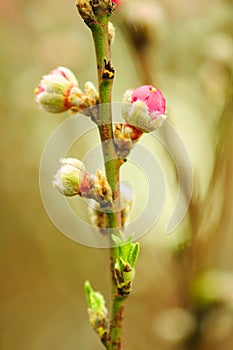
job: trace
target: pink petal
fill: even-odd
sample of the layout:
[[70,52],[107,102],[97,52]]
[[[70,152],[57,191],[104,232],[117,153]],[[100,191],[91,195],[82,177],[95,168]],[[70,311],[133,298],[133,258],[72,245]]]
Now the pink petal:
[[131,99],[132,99],[131,103],[135,102],[138,100],[142,101],[147,105],[149,112],[150,113],[155,112],[159,112],[162,114],[164,114],[166,110],[166,101],[160,90],[153,87],[154,86],[148,85],[144,85],[134,90],[132,93]]

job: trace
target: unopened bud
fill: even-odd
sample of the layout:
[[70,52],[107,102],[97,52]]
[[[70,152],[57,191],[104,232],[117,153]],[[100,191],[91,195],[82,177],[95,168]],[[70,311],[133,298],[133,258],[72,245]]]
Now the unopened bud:
[[61,167],[56,174],[52,183],[55,188],[61,193],[66,196],[72,196],[79,195],[85,197],[89,196],[89,192],[92,185],[92,181],[89,174],[86,169],[83,163],[77,159],[73,158],[68,158],[64,159],[61,159]]
[[125,121],[133,126],[143,132],[149,132],[153,131],[162,125],[163,122],[166,118],[165,114],[166,110],[166,101],[160,90],[157,89],[150,85],[145,85],[133,90],[127,90],[124,96],[122,108],[122,114]]
[[82,94],[81,90],[78,87],[78,83],[73,73],[68,69],[64,67],[59,67],[55,69],[48,74],[42,77],[41,81],[37,88],[34,89],[35,95],[35,100],[42,108],[51,113],[60,113],[69,110],[73,105],[70,99],[73,94],[81,98]]
[[73,73],[68,69],[64,67],[59,67],[43,77],[39,85],[35,90],[35,100],[42,108],[51,113],[60,113],[69,110],[74,113],[82,111],[98,103],[98,93],[94,86],[90,81],[85,84],[85,90],[86,96],[83,92],[79,87],[76,79]]
[[61,160],[61,167],[56,174],[52,183],[57,190],[64,195],[69,197],[77,195],[89,199],[93,199],[97,202],[103,207],[111,207],[112,203],[112,192],[110,187],[106,179],[98,169],[95,176],[89,174],[86,169],[83,163],[77,159],[73,158],[65,158]]

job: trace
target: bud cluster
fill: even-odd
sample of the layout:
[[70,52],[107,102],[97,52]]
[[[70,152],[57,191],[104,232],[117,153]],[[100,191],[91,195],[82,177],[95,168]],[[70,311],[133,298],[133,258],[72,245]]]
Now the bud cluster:
[[50,72],[49,74],[43,76],[38,86],[34,89],[35,95],[35,99],[39,106],[51,113],[61,113],[69,110],[74,113],[78,112],[92,106],[96,105],[98,102],[98,93],[94,86],[91,82],[86,82],[84,88],[84,93],[79,87],[78,82],[76,78],[72,72],[68,68],[62,67],[58,67]]
[[71,197],[77,195],[85,198],[92,199],[98,202],[101,206],[106,207],[104,206],[110,207],[112,204],[112,192],[110,187],[106,179],[98,169],[95,176],[89,174],[85,167],[83,163],[77,159],[73,158],[65,158],[61,160],[61,167],[56,174],[53,181],[53,186],[63,195]]
[[117,2],[119,1],[115,0],[92,0],[94,1],[88,0],[77,0],[76,2],[76,6],[78,10],[79,13],[83,19],[86,24],[90,27],[95,24],[100,22],[103,17],[106,16],[110,16],[114,10]]

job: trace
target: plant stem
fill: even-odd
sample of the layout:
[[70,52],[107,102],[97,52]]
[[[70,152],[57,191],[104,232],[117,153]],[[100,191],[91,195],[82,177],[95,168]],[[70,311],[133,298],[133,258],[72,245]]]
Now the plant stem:
[[108,71],[111,60],[111,55],[108,40],[108,22],[104,19],[103,22],[92,25],[91,29],[92,31],[95,47],[97,62],[99,97],[99,114],[101,118],[98,123],[98,126],[102,144],[106,175],[109,184],[113,191],[114,200],[119,196],[119,173],[120,163],[116,153],[113,136],[111,102],[111,96],[113,80],[113,75],[111,78],[107,75],[112,73]]
[[[118,230],[121,225],[120,200],[119,181],[119,173],[121,162],[117,155],[114,142],[112,123],[111,96],[114,73],[111,63],[111,52],[109,44],[108,31],[108,16],[103,16],[99,22],[92,25],[91,28],[95,47],[98,73],[99,103],[99,113],[100,119],[98,122],[98,127],[100,135],[105,166],[106,177],[113,193],[114,207],[112,212],[108,213],[108,223],[110,228]],[[124,303],[125,297],[119,296],[117,293],[117,289],[114,274],[114,269],[117,252],[117,248],[113,247],[110,250],[110,266],[112,278],[112,318],[110,328],[109,344],[104,344],[107,349],[114,350],[123,350],[122,335],[122,331],[124,311]],[[111,244],[112,242],[111,236],[109,237]]]
[[111,350],[121,350],[123,349],[122,338],[122,329],[124,316],[124,312],[125,308],[124,307],[125,297],[117,294],[115,294],[114,297],[112,307],[112,319],[110,332],[111,334]]

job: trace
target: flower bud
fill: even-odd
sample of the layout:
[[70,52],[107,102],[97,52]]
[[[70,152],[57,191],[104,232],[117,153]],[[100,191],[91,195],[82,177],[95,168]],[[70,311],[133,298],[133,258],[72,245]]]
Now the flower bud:
[[34,89],[35,95],[35,99],[38,104],[47,111],[51,113],[60,113],[68,110],[72,108],[73,104],[70,99],[74,96],[81,98],[83,94],[81,90],[78,87],[78,83],[73,73],[68,69],[64,67],[58,67],[43,77],[38,87]]
[[59,67],[43,77],[39,85],[35,90],[35,99],[38,104],[47,111],[51,113],[60,113],[69,110],[74,113],[78,112],[83,111],[89,107],[97,104],[99,98],[98,93],[94,86],[90,81],[85,84],[85,90],[86,96],[83,92],[79,87],[76,79],[73,73],[68,69],[64,67]]
[[61,193],[66,196],[70,196],[79,195],[84,197],[88,197],[90,189],[92,185],[92,181],[83,163],[77,159],[73,158],[61,159],[61,167],[58,171],[54,178],[53,182],[53,186]]
[[97,202],[103,207],[112,207],[112,191],[106,179],[102,173],[98,169],[95,176],[89,174],[86,169],[83,163],[77,159],[73,158],[65,158],[61,160],[61,167],[56,174],[52,183],[57,190],[64,195],[69,197],[77,195],[89,199],[93,199]]
[[124,96],[122,108],[122,115],[126,122],[132,125],[143,132],[149,132],[153,131],[162,125],[163,122],[166,118],[165,114],[166,110],[166,101],[160,90],[157,89],[150,85],[145,85],[133,90],[127,90]]

